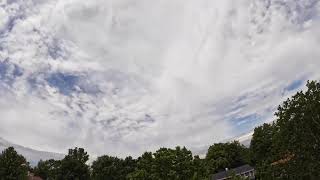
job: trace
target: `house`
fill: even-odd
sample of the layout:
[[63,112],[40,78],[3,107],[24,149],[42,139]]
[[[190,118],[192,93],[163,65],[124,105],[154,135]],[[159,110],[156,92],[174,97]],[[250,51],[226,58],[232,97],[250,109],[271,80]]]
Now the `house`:
[[220,172],[213,175],[212,174],[211,180],[224,180],[231,179],[232,174],[233,175],[245,177],[249,178],[250,180],[255,179],[255,172],[254,168],[249,165],[246,164],[246,165],[241,166],[230,170],[226,169],[226,171]]

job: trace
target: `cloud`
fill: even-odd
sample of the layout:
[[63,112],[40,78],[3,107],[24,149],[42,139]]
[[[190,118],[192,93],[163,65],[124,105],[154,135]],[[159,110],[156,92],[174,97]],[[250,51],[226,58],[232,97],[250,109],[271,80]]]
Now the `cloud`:
[[[138,155],[145,150],[154,150],[162,146],[184,145],[193,149],[232,137],[251,130],[254,126],[273,119],[273,113],[280,102],[298,89],[302,89],[307,79],[319,79],[320,55],[318,48],[320,44],[320,3],[315,0],[290,1],[266,0],[215,1],[203,0],[197,1],[187,0],[164,1],[100,0],[91,1],[75,0],[31,0],[21,1],[4,1],[0,6],[0,62],[0,92],[3,97],[0,110],[1,122],[0,135],[13,142],[43,150],[61,152],[72,146],[83,146],[91,153],[97,155],[106,153],[123,156],[129,154]],[[13,74],[15,68],[21,72],[18,77]]]

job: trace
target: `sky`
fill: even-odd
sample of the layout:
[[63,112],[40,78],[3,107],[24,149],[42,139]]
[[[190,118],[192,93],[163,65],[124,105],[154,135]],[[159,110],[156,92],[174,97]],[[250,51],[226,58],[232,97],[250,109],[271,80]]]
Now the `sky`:
[[92,155],[108,154],[123,157],[129,155],[137,156],[146,151],[153,151],[161,147],[174,147],[178,145],[194,150],[249,132],[256,126],[276,119],[273,115],[278,105],[297,91],[303,89],[307,80],[318,80],[320,76],[320,2],[316,0],[166,0],[159,1],[137,0],[0,0],[0,136],[17,144],[40,150],[65,153],[67,148],[83,147]]

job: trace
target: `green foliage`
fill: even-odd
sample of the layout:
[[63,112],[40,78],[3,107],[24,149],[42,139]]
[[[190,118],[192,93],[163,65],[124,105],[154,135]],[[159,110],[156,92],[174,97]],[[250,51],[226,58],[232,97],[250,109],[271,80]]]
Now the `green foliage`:
[[133,159],[130,155],[129,157],[127,157],[123,160],[122,167],[123,167],[121,173],[125,175],[126,179],[128,175],[128,174],[133,173],[136,168],[137,164],[137,160]]
[[203,172],[199,171],[199,175],[195,174],[195,170],[193,158],[191,151],[187,150],[185,147],[181,148],[177,146],[175,149],[161,148],[154,153],[146,152],[142,156],[138,158],[137,166],[136,170],[132,173],[128,175],[128,179],[147,179],[145,180],[152,179],[169,179],[180,180],[190,179],[195,176],[201,176]]
[[51,180],[56,179],[57,175],[58,172],[57,172],[60,165],[61,164],[60,161],[56,161],[56,160],[51,159],[49,160],[43,161],[41,160],[39,161],[36,167],[34,167],[34,174],[37,176],[41,177],[43,179]]
[[192,177],[193,173],[192,165],[192,161],[193,159],[191,151],[187,150],[184,146],[182,149],[180,147],[176,147],[175,151],[174,149],[161,148],[153,154],[155,158],[154,162],[153,167],[156,171],[155,172],[155,177],[158,179],[186,179]]
[[125,179],[127,175],[133,172],[136,166],[136,161],[131,158],[133,157],[128,157],[123,160],[116,157],[113,157],[105,155],[104,156],[98,157],[98,159],[92,163],[92,179],[97,180],[107,179],[110,180]]
[[259,162],[261,162],[265,161],[271,163],[274,159],[275,158],[273,152],[274,152],[273,145],[273,138],[275,130],[275,125],[273,124],[268,124],[266,123],[254,129],[254,134],[251,140],[250,147],[251,162],[255,165]]
[[57,170],[56,179],[71,180],[86,180],[90,178],[90,174],[89,167],[86,163],[89,159],[89,155],[85,152],[83,148],[75,148],[73,149],[69,149],[68,155],[64,156],[66,157],[60,161],[57,161],[58,165],[57,166]]
[[252,161],[258,166],[256,167],[258,176],[262,178],[267,176],[276,178],[287,179],[316,179],[320,178],[320,96],[320,83],[315,81],[307,82],[307,89],[305,92],[301,91],[285,101],[278,108],[278,110],[275,114],[278,120],[272,125],[264,125],[255,129],[255,130],[251,144]]
[[238,142],[234,141],[235,142],[222,143],[218,143],[213,145],[209,147],[206,157],[208,172],[212,174],[217,172],[222,171],[226,168],[234,168],[245,164],[248,163],[249,155],[249,150]]
[[18,179],[20,180],[27,179],[27,175],[29,166],[24,157],[16,152],[13,147],[8,147],[10,148],[5,149],[0,156],[0,179],[3,180],[14,180]]
[[154,165],[153,166],[154,162],[153,154],[150,152],[145,152],[142,156],[137,159],[137,163],[136,168],[134,171],[127,175],[127,179],[138,180],[151,180],[153,179]]
[[275,142],[279,149],[279,155],[284,156],[293,155],[292,160],[287,168],[287,170],[291,172],[298,178],[306,178],[308,179],[314,176],[320,177],[320,105],[320,83],[315,81],[307,82],[307,91],[305,92],[300,91],[290,99],[287,99],[278,109],[275,115],[277,116],[277,126],[279,130],[277,133],[277,138]]
[[207,178],[208,176],[206,169],[207,169],[206,163],[205,159],[201,159],[197,154],[195,157],[194,155],[193,164],[193,175],[192,179],[195,180],[201,180],[199,179],[203,180]]

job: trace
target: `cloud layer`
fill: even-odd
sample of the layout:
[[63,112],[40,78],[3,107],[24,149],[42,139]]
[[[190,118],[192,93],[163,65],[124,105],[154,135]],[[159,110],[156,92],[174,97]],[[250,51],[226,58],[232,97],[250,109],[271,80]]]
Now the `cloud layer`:
[[72,146],[83,146],[91,153],[97,155],[105,153],[122,156],[130,154],[137,155],[146,150],[153,150],[162,146],[184,145],[195,150],[200,147],[250,131],[255,125],[272,120],[273,111],[282,100],[304,86],[306,79],[319,79],[320,57],[320,3],[316,0],[244,0],[234,1],[186,0],[142,1],[124,0],[97,0],[93,1],[73,0],[1,0],[0,5],[0,93],[2,97],[0,101],[0,113],[1,119],[0,136],[19,144],[43,150],[61,152]]

